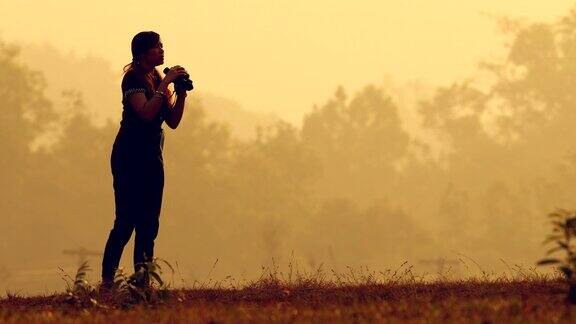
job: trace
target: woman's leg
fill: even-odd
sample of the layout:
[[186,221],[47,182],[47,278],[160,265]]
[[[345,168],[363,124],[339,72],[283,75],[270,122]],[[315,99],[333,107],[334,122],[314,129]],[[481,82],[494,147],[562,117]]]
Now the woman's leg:
[[105,247],[103,260],[102,263],[102,280],[108,282],[113,281],[116,271],[118,268],[123,250],[130,238],[134,229],[134,222],[122,216],[115,219],[113,230],[111,230]]
[[135,230],[136,234],[135,238],[134,255],[134,268],[136,272],[143,266],[142,263],[152,261],[154,254],[154,241],[157,236],[159,228],[159,220],[161,209],[163,195],[164,179],[164,171],[161,159],[155,159],[150,163],[144,187],[143,209],[142,214],[138,215],[135,224]]
[[135,227],[135,220],[141,213],[138,198],[140,186],[138,179],[138,174],[129,168],[124,167],[126,161],[121,160],[118,152],[114,152],[111,160],[113,179],[113,183],[115,202],[115,212],[116,216],[113,228],[110,232],[105,248],[102,264],[102,279],[103,283],[113,281],[116,271],[119,265],[122,253],[125,246],[129,240]]

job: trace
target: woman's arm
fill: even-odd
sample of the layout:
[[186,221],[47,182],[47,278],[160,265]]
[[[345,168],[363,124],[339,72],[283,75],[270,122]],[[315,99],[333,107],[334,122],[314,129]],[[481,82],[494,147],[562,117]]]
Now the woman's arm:
[[176,101],[172,107],[168,111],[167,115],[165,119],[166,124],[172,129],[176,129],[180,122],[182,117],[185,104],[185,99],[187,95],[185,90],[177,93],[177,97]]
[[[161,109],[165,95],[156,92],[148,101],[140,86],[139,91],[128,96],[128,100],[139,116],[146,121],[152,121],[158,114]],[[168,85],[176,79],[181,76],[187,75],[185,69],[177,65],[170,69],[164,78],[160,82],[156,91],[166,94]],[[133,82],[134,82],[134,79],[129,79]],[[130,81],[127,81],[128,84]]]
[[[131,94],[128,100],[139,116],[143,119],[147,121],[152,121],[157,115],[161,108],[162,103],[165,97],[166,96],[155,93],[151,99],[147,100],[143,92]],[[168,85],[163,79],[156,90],[165,93]]]

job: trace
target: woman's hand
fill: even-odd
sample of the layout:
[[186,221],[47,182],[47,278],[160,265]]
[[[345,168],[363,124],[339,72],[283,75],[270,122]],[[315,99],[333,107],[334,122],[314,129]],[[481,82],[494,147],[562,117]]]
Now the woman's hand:
[[185,88],[179,87],[176,83],[174,86],[175,92],[178,97],[184,97],[184,99],[187,95],[187,92]]
[[178,65],[171,67],[170,69],[164,78],[164,79],[166,83],[170,83],[182,76],[187,76],[188,74],[184,68]]

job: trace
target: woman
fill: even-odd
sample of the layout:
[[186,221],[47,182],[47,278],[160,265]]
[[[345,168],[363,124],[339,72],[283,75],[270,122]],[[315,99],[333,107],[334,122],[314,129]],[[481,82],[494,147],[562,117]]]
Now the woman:
[[119,264],[124,247],[135,229],[134,264],[135,272],[143,267],[143,263],[153,260],[154,241],[158,232],[164,182],[164,176],[162,152],[164,141],[164,133],[161,126],[164,121],[172,129],[177,128],[182,117],[186,95],[186,90],[176,87],[176,101],[167,86],[176,79],[187,74],[186,70],[179,66],[172,67],[163,79],[155,67],[164,63],[164,51],[159,35],[151,30],[136,34],[131,42],[132,62],[124,67],[124,75],[121,86],[123,95],[123,112],[119,131],[114,142],[111,157],[111,163],[116,210],[116,218],[106,244],[102,264],[102,287],[108,288],[112,286],[115,274]]

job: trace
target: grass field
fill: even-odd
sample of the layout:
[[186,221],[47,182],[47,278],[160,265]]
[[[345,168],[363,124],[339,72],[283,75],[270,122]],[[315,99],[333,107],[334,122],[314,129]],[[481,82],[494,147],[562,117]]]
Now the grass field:
[[300,280],[289,283],[271,277],[260,279],[242,288],[218,288],[168,289],[162,298],[153,303],[120,303],[113,295],[93,294],[93,301],[86,303],[72,303],[66,294],[59,294],[31,297],[22,297],[11,294],[0,300],[0,323],[172,323],[177,322],[200,323],[277,322],[396,322],[419,323],[576,323],[576,307],[565,304],[566,284],[561,280],[541,279],[469,279],[451,282],[444,281],[428,282],[391,281],[387,283],[368,282],[354,284],[313,280]]

